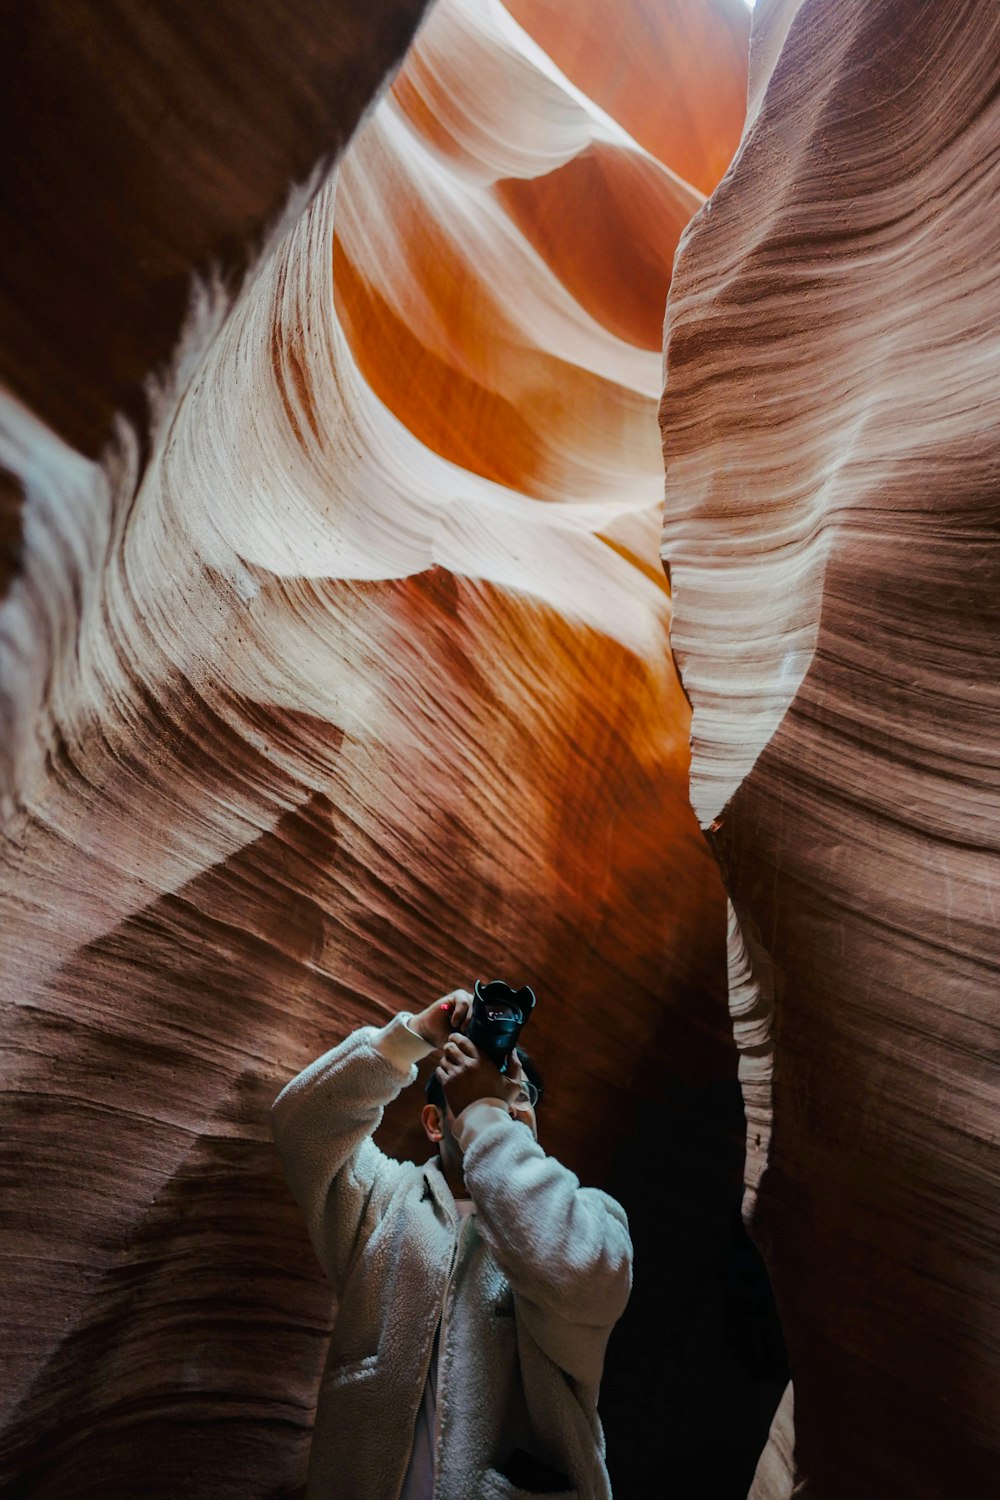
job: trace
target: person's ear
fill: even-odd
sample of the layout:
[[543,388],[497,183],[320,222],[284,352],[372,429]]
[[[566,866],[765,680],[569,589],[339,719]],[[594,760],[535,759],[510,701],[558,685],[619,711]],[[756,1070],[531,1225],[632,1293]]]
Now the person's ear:
[[421,1114],[421,1121],[428,1139],[434,1142],[440,1141],[444,1134],[440,1108],[432,1103],[426,1103],[423,1108]]

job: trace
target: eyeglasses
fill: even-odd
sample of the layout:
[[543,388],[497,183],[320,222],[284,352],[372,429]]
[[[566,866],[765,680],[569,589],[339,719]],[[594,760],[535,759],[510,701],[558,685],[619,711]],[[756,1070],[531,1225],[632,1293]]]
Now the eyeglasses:
[[519,1108],[529,1107],[533,1109],[537,1106],[541,1092],[537,1086],[524,1078],[519,1086],[519,1092],[510,1102],[512,1107]]

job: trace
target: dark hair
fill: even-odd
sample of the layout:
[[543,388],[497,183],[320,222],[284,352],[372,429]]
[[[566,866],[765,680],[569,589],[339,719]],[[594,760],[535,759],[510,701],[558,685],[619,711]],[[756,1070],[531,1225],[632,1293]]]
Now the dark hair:
[[[539,1070],[532,1057],[522,1047],[517,1047],[515,1051],[520,1061],[526,1079],[536,1086],[539,1096],[538,1103],[540,1104],[544,1088],[543,1081]],[[446,1100],[443,1087],[435,1072],[432,1071],[425,1086],[425,1095],[428,1103],[435,1105],[444,1115],[446,1108]]]

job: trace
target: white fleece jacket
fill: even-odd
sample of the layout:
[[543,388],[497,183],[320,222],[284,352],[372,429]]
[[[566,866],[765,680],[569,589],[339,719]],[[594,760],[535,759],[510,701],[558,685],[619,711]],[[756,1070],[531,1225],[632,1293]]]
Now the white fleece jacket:
[[439,1332],[435,1500],[519,1500],[533,1492],[515,1487],[500,1472],[513,1449],[523,1449],[571,1478],[561,1500],[606,1500],[610,1492],[596,1402],[607,1340],[628,1299],[631,1283],[631,1246],[625,1213],[615,1201],[596,1189],[582,1188],[574,1174],[546,1154],[527,1129],[496,1104],[480,1100],[463,1111],[456,1127],[467,1188],[477,1212],[462,1224],[437,1161],[418,1166],[386,1157],[370,1140],[386,1106],[416,1075],[415,1063],[431,1049],[397,1018],[381,1031],[364,1027],[305,1069],[280,1093],[273,1110],[275,1138],[288,1182],[303,1212],[314,1248],[338,1298],[338,1310],[320,1391],[309,1471],[308,1500],[396,1500],[402,1487],[438,1324]]

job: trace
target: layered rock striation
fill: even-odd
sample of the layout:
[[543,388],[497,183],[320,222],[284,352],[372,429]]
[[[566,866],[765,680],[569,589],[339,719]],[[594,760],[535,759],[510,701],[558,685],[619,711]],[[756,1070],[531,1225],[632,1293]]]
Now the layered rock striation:
[[[739,128],[695,88],[677,96],[700,125],[697,180],[603,90],[613,70],[594,40],[560,60],[531,34],[531,6],[450,0],[435,7],[401,73],[331,170],[329,164],[418,18],[418,5],[308,8],[276,3],[253,7],[77,8],[53,41],[44,9],[21,22],[25,50],[63,93],[92,194],[53,153],[63,137],[39,126],[25,142],[19,180],[37,189],[0,309],[9,332],[0,423],[6,579],[0,614],[5,1235],[1,1267],[8,1345],[0,1467],[5,1493],[37,1496],[286,1495],[299,1487],[332,1308],[271,1150],[267,1106],[287,1077],[347,1031],[479,975],[530,976],[543,1000],[531,1030],[549,1078],[546,1141],[591,1180],[606,1179],[637,1104],[662,1097],[674,1067],[728,1080],[721,988],[722,892],[686,801],[687,709],[668,655],[669,594],[654,559],[660,519],[659,327],[675,241]],[[736,0],[705,20],[700,51],[726,85],[747,18]],[[637,34],[645,8],[622,7],[616,44],[678,73],[671,28]],[[200,266],[183,336],[149,384],[150,424],[111,423],[176,340],[177,288]],[[319,158],[238,278],[228,247],[255,235]],[[389,1149],[417,1148],[406,1107],[383,1127]]]
[[683,238],[671,291],[662,425],[668,476],[664,552],[675,591],[674,649],[693,709],[692,799],[722,867],[731,902],[731,988],[747,1098],[753,1231],[766,1250],[787,1337],[795,1387],[795,1460],[787,1464],[789,1402],[753,1494],[819,1496],[985,1497],[997,1493],[1000,1269],[996,1134],[1000,763],[998,474],[1000,466],[995,198],[1000,182],[1000,21],[994,8],[791,0],[755,10],[748,123],[734,166]]

